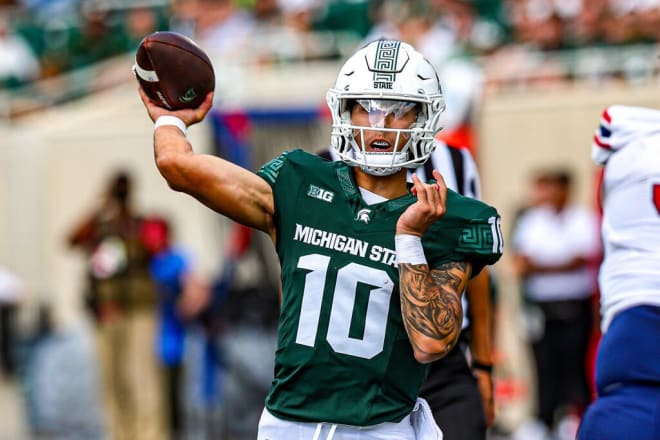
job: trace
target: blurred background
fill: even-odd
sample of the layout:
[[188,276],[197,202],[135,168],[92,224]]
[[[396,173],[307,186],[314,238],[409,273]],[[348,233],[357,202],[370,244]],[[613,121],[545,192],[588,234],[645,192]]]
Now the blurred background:
[[[266,237],[227,222],[191,198],[169,190],[153,164],[152,125],[140,102],[131,70],[137,45],[146,34],[170,29],[190,36],[209,53],[217,74],[215,106],[205,122],[188,130],[196,150],[220,155],[253,170],[283,150],[296,147],[318,152],[328,147],[330,124],[324,97],[344,59],[362,44],[380,37],[398,38],[413,44],[437,67],[447,102],[442,140],[471,150],[480,169],[483,199],[500,210],[506,243],[504,258],[495,266],[494,331],[496,421],[489,434],[492,439],[572,439],[581,410],[566,406],[546,433],[538,425],[533,351],[535,316],[521,290],[523,277],[512,256],[523,252],[510,240],[524,211],[547,201],[541,184],[550,176],[570,175],[568,199],[597,216],[597,171],[590,161],[590,143],[603,109],[613,103],[654,107],[660,106],[660,0],[0,0],[0,355],[0,440],[45,439],[252,439],[272,374],[277,314],[278,266]],[[590,379],[598,334],[596,318],[590,328],[589,344],[583,351],[584,371]],[[591,256],[591,297],[597,315],[595,279],[599,253],[593,252]]]

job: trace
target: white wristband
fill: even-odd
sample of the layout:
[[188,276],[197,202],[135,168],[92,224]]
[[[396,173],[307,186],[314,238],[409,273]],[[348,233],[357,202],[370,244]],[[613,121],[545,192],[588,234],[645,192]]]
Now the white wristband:
[[405,234],[395,235],[395,247],[397,263],[406,263],[416,265],[423,264],[427,264],[421,240],[421,237],[415,235]]
[[183,134],[185,137],[187,129],[186,124],[182,120],[175,116],[167,115],[162,115],[157,118],[154,126],[154,130],[159,127],[167,125],[176,126]]

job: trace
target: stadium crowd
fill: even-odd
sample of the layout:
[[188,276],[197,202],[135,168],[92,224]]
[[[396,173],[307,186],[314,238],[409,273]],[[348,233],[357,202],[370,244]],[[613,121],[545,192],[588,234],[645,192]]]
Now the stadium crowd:
[[[588,0],[380,0],[376,1],[320,0],[170,0],[119,1],[107,0],[3,0],[0,4],[0,47],[4,48],[0,64],[0,86],[11,88],[42,78],[47,78],[118,55],[133,52],[144,35],[157,30],[175,30],[195,38],[209,51],[241,57],[242,62],[277,63],[302,60],[339,59],[366,40],[396,30],[402,39],[420,46],[431,40],[436,48],[446,48],[458,44],[461,50],[482,57],[487,72],[500,79],[517,75],[508,66],[513,63],[520,68],[521,61],[537,66],[533,61],[544,53],[580,49],[656,43],[660,35],[660,1]],[[581,68],[563,60],[544,67],[545,76],[569,77]],[[591,63],[607,71],[608,67],[602,65],[590,58]]]

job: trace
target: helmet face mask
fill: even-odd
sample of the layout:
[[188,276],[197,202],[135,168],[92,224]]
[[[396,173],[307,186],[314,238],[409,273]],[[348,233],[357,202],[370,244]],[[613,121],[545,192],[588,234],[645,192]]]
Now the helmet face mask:
[[[342,67],[334,87],[328,91],[327,100],[333,119],[331,138],[332,145],[339,157],[351,166],[359,166],[365,172],[375,175],[389,175],[397,172],[402,168],[416,168],[426,161],[435,147],[434,136],[440,129],[439,118],[445,107],[437,75],[431,64],[409,45],[398,41],[379,40],[356,52]],[[365,133],[370,130],[384,133],[396,132],[393,151],[368,151],[364,141]],[[413,109],[417,108],[415,120],[404,128],[389,128],[385,122],[389,118],[399,119]],[[369,126],[359,126],[352,124],[351,111],[354,105],[361,105],[369,115]],[[401,139],[407,141],[399,146]]]

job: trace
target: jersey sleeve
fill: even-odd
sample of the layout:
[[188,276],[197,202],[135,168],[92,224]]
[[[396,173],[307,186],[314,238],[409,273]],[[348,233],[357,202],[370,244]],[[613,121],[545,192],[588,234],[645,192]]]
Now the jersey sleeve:
[[282,213],[290,210],[295,199],[295,193],[299,183],[296,178],[295,168],[296,168],[295,160],[298,150],[292,150],[284,152],[263,165],[256,173],[262,178],[271,186],[273,195],[274,207],[274,212],[273,219],[276,229],[279,233],[282,227]]
[[450,197],[447,214],[432,226],[423,238],[425,253],[430,266],[434,268],[450,262],[468,262],[473,266],[472,275],[476,276],[484,266],[493,264],[499,260],[503,251],[503,239],[501,229],[501,219],[495,208],[478,201],[452,193]]
[[501,230],[501,218],[495,209],[487,205],[479,215],[466,221],[460,228],[456,250],[457,254],[463,256],[465,260],[470,262],[473,267],[473,275],[478,274],[484,266],[493,264],[501,258],[503,251],[503,238]]
[[272,159],[268,162],[263,165],[256,173],[261,177],[275,190],[278,186],[279,181],[278,179],[283,169],[286,165],[288,160],[288,156],[293,152],[290,151],[285,151],[277,157]]

